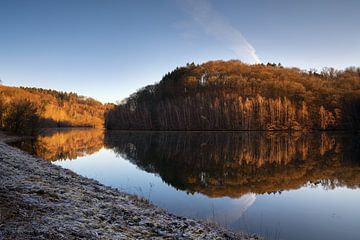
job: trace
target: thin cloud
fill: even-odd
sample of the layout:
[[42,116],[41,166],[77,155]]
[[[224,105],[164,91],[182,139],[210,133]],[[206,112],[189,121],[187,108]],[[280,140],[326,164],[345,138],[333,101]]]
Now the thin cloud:
[[210,3],[206,0],[186,0],[181,2],[185,7],[186,11],[190,14],[193,19],[205,32],[207,34],[221,41],[229,47],[237,56],[243,60],[257,63],[261,63],[260,59],[257,55],[255,49],[237,29],[223,19],[212,7]]

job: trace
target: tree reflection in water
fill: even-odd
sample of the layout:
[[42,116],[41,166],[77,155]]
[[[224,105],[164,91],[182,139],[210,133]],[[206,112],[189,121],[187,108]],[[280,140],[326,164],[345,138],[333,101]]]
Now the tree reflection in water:
[[76,159],[78,157],[95,153],[105,146],[145,171],[158,174],[162,180],[178,189],[193,193],[197,192],[212,197],[222,197],[226,196],[236,198],[248,193],[270,193],[299,188],[305,185],[321,185],[329,190],[339,186],[345,186],[351,188],[358,188],[360,184],[360,141],[358,135],[324,132],[318,133],[253,132],[137,132],[107,131],[104,136],[103,130],[95,129],[71,129],[62,131],[44,132],[35,139],[22,141],[13,144],[18,147],[42,158],[50,161]]
[[299,188],[305,185],[321,185],[326,188],[331,189],[340,186],[346,186],[350,188],[357,188],[360,184],[360,149],[359,139],[357,135],[334,133],[288,133],[278,132],[274,133],[258,132],[128,132],[110,131],[105,134],[105,146],[112,149],[118,154],[132,162],[145,171],[156,173],[167,183],[177,188],[191,193],[198,192],[211,197],[220,197],[227,196],[236,198],[248,193],[270,193]]
[[34,139],[27,139],[13,144],[13,145],[41,158],[49,161],[64,160],[71,160],[81,156],[92,154],[98,151],[103,147],[104,133],[102,129],[88,128],[70,128],[61,130],[55,129],[44,131]]

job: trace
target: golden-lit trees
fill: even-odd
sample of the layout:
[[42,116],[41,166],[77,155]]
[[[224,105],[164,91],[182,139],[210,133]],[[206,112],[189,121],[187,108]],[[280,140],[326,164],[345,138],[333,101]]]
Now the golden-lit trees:
[[[106,110],[112,107],[110,104],[105,105],[91,98],[80,96],[74,93],[67,93],[37,88],[11,87],[0,85],[0,114],[3,105],[6,106],[10,106],[17,102],[28,101],[37,109],[36,113],[39,118],[39,123],[40,127],[103,127],[104,118],[103,117]],[[13,111],[15,108],[10,108],[6,111]],[[2,116],[7,115],[5,112]]]
[[108,129],[145,129],[168,130],[287,130],[318,129],[322,130],[333,129],[359,129],[359,110],[360,82],[359,68],[350,68],[343,71],[337,71],[332,69],[326,70],[321,74],[303,71],[293,68],[286,68],[276,64],[267,64],[248,65],[237,61],[212,61],[199,65],[189,64],[185,67],[177,68],[172,72],[165,75],[161,81],[157,84],[146,87],[133,94],[123,103],[110,110],[106,116],[105,124]]
[[4,117],[4,125],[3,123],[4,128],[17,133],[28,135],[32,135],[36,133],[38,129],[39,125],[39,117],[37,114],[37,109],[35,105],[31,102],[26,100],[20,100],[18,101],[13,101],[8,107]]
[[[6,105],[4,100],[1,94],[0,97],[0,129],[3,128],[5,115],[6,109]],[[1,85],[1,81],[0,83]]]

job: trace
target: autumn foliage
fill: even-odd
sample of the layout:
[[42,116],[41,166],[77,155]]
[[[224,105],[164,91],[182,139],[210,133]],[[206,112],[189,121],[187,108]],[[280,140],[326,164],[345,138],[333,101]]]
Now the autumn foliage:
[[0,85],[0,127],[11,131],[23,134],[33,134],[36,129],[44,127],[103,127],[104,113],[111,105],[105,105],[91,98],[80,96],[74,93],[68,93],[50,90],[36,88],[10,87]]
[[343,71],[326,68],[320,73],[292,68],[285,68],[280,65],[270,64],[263,64],[249,65],[236,60],[231,61],[211,61],[201,65],[189,64],[184,67],[180,67],[165,75],[159,83],[147,86],[132,95],[122,103],[108,112],[104,121],[107,129],[165,130],[292,130],[315,129],[325,130],[334,129],[359,129],[360,123],[360,68],[349,68]]

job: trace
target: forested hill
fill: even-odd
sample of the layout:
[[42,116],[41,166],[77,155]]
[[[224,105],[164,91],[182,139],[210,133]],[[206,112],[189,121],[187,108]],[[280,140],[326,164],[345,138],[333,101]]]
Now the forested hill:
[[12,87],[0,85],[0,127],[17,132],[22,132],[35,127],[34,125],[39,125],[36,127],[103,127],[104,117],[103,117],[105,110],[110,106],[102,103],[91,98],[80,96],[74,93],[59,92],[59,91],[36,88]]
[[231,61],[211,61],[200,65],[190,64],[184,67],[180,67],[165,75],[159,83],[145,87],[130,96],[126,101],[107,112],[105,124],[107,129],[188,130],[291,130],[314,129],[324,130],[337,129],[347,129],[352,130],[359,129],[360,123],[360,68],[350,68],[341,71],[330,68],[325,69],[321,72],[304,71],[296,68],[285,68],[280,65],[272,64],[265,64],[248,65],[235,60]]

